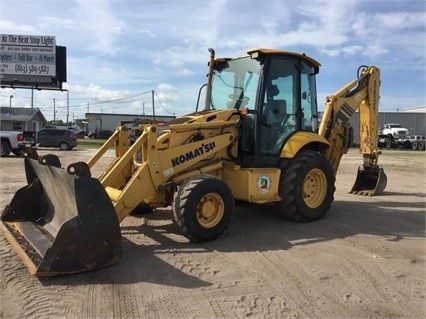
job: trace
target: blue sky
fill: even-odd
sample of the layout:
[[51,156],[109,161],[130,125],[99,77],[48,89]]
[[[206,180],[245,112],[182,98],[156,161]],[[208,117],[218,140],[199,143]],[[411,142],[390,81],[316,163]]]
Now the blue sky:
[[[394,111],[425,104],[426,86],[425,36],[426,4],[425,0],[352,0],[298,0],[270,0],[266,1],[242,0],[115,0],[81,0],[45,1],[0,0],[0,34],[42,35],[55,36],[57,45],[67,46],[67,62],[68,80],[63,87],[69,90],[70,120],[84,117],[85,111],[107,113],[152,114],[151,94],[146,92],[155,91],[155,114],[160,115],[183,115],[194,111],[200,86],[205,83],[209,56],[208,48],[214,48],[218,57],[244,56],[249,48],[264,47],[303,52],[321,62],[322,66],[317,79],[319,109],[323,110],[325,98],[356,77],[359,65],[377,65],[381,70],[381,111]],[[53,119],[53,98],[58,118],[66,120],[66,93],[47,91],[34,91],[34,106],[40,108],[49,120]],[[0,89],[0,106],[18,106],[31,107],[31,89]]]

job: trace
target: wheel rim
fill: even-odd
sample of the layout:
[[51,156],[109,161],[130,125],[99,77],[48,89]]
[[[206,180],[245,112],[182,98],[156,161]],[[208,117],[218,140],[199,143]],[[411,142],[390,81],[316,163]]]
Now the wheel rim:
[[220,222],[224,215],[225,206],[222,198],[219,194],[215,193],[209,193],[204,195],[200,201],[197,207],[197,219],[201,226],[207,228],[211,228],[215,226]]
[[304,180],[303,187],[303,193],[304,201],[307,206],[311,208],[316,208],[320,206],[323,202],[326,196],[327,188],[327,180],[326,176],[322,170],[318,169],[313,169],[309,171]]

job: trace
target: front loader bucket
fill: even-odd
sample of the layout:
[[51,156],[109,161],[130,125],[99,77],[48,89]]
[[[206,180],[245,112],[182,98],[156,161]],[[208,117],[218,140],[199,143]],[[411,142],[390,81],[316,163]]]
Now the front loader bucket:
[[387,177],[382,168],[376,167],[372,168],[361,166],[358,168],[358,172],[356,180],[350,192],[356,194],[369,196],[373,196],[381,194],[384,190],[387,184]]
[[103,187],[97,179],[81,175],[71,175],[65,170],[60,167],[59,159],[55,155],[50,155],[50,166],[42,161],[29,158],[25,158],[25,167],[28,185],[18,190],[9,205],[5,207],[1,217],[0,227],[8,240],[29,269],[32,274],[43,276],[73,273],[97,269],[110,265],[119,259],[121,254],[121,236],[119,223],[113,205]]

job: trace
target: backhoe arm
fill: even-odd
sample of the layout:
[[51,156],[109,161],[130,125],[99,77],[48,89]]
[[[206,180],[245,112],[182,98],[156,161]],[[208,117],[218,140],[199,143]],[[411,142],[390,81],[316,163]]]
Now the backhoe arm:
[[[359,109],[359,124],[360,136],[359,143],[360,153],[363,154],[363,166],[359,169],[357,181],[354,186],[351,192],[361,192],[362,194],[375,195],[382,191],[386,185],[386,181],[382,182],[386,177],[381,169],[377,165],[379,153],[377,146],[378,132],[378,113],[380,82],[380,72],[378,68],[373,66],[367,67],[363,65],[361,72],[357,81],[352,81],[330,96],[326,100],[326,108],[319,127],[319,134],[329,140],[330,146],[326,152],[326,156],[330,161],[336,174],[341,158],[352,144],[353,136],[353,130],[349,122],[350,118]],[[367,175],[364,181],[360,179],[360,175]]]

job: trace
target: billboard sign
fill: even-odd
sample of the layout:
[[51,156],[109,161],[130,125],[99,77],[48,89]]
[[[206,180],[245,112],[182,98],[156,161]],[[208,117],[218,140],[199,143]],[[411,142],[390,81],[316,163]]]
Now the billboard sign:
[[64,47],[57,47],[55,36],[22,35],[8,34],[0,34],[0,78],[2,87],[8,86],[15,87],[21,86],[26,87],[62,87],[62,82],[66,82],[66,52]]
[[39,36],[17,35],[10,35],[1,34],[0,51],[0,61],[1,65],[0,70],[0,74],[40,75],[52,76],[56,76],[56,41],[54,36]]

